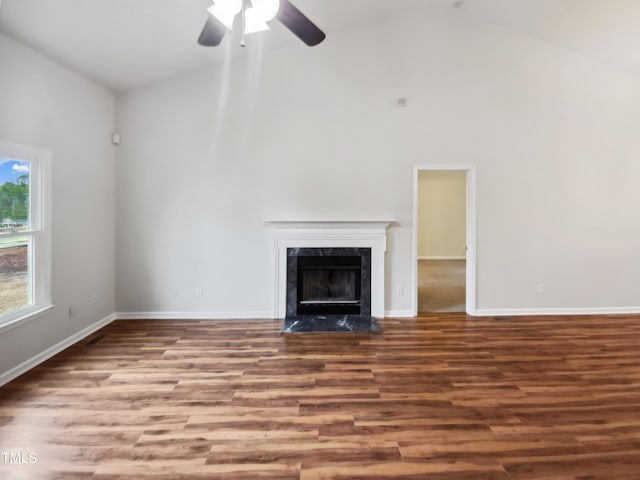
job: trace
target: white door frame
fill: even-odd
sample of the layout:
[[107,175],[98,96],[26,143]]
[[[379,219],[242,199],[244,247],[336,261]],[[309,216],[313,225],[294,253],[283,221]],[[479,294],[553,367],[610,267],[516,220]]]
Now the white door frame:
[[418,285],[417,280],[418,246],[418,179],[420,171],[466,171],[466,244],[467,248],[466,255],[466,314],[475,315],[476,311],[476,193],[476,170],[474,165],[418,165],[414,168],[413,181],[413,227],[412,278],[412,310],[413,316],[417,316],[418,310]]

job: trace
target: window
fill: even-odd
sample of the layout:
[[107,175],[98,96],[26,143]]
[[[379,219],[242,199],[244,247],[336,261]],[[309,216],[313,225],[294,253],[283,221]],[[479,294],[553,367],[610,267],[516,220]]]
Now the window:
[[0,327],[30,318],[51,307],[50,288],[50,267],[51,263],[50,244],[50,203],[48,195],[51,155],[47,150],[6,142],[0,140]]

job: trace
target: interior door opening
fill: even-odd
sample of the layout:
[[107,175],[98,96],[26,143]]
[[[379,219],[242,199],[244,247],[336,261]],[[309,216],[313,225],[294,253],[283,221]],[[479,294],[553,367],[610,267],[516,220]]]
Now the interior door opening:
[[475,307],[474,256],[468,254],[475,251],[473,243],[473,208],[474,200],[469,191],[474,179],[472,167],[417,167],[415,172],[414,199],[414,287],[414,314],[452,312],[466,312],[472,314]]

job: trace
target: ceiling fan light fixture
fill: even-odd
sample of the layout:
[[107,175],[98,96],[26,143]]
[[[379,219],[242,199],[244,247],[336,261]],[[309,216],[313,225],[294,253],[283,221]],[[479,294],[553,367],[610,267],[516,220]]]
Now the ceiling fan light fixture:
[[240,12],[242,8],[243,0],[215,0],[214,5],[208,8],[209,13],[217,19],[230,30],[232,27],[235,16]]
[[252,0],[252,6],[250,10],[254,10],[259,13],[264,22],[267,22],[274,19],[278,13],[280,6],[280,0]]
[[278,12],[280,5],[279,0],[252,0],[249,7],[246,9],[245,18],[245,25],[244,32],[248,34],[269,30],[268,22],[274,19]]
[[249,9],[246,14],[245,23],[244,33],[248,34],[262,32],[270,29],[266,22],[259,18],[255,15],[251,15]]

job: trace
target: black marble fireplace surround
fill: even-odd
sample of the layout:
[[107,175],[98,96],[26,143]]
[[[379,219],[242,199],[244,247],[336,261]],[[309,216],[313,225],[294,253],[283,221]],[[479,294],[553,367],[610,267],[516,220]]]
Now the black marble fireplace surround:
[[287,275],[286,314],[282,329],[282,333],[317,332],[378,332],[380,329],[371,315],[371,248],[287,248]]

